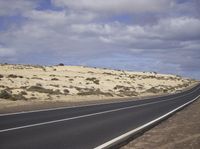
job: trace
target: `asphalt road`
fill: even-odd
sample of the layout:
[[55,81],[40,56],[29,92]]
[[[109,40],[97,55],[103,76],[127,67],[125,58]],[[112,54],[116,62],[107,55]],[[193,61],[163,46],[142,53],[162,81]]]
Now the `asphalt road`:
[[0,115],[0,149],[42,149],[46,148],[51,149],[87,149],[94,148],[102,144],[151,121],[165,114],[190,101],[200,95],[200,84],[192,89],[181,93],[160,97],[142,100],[116,103],[104,104],[88,106],[77,107],[47,110],[23,113],[19,113]]

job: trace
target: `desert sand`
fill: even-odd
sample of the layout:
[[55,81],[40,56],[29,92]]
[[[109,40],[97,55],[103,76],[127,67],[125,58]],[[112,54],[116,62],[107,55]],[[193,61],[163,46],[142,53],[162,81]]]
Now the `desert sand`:
[[133,72],[129,71],[115,70],[95,68],[80,66],[44,66],[22,65],[18,65],[0,64],[0,107],[6,107],[26,104],[29,102],[51,101],[74,102],[96,100],[100,100],[120,98],[133,97],[139,97],[179,92],[187,87],[189,87],[195,83],[196,81],[192,79],[185,78],[175,75],[158,74],[155,72]]

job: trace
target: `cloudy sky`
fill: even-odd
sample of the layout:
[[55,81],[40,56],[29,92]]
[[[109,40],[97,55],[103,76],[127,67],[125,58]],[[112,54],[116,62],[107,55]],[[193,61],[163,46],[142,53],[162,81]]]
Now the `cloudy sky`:
[[80,65],[104,67],[137,71],[156,71],[162,73],[169,73],[182,75],[200,79],[200,0],[0,0],[0,63],[44,64],[51,65],[61,63],[68,65]]

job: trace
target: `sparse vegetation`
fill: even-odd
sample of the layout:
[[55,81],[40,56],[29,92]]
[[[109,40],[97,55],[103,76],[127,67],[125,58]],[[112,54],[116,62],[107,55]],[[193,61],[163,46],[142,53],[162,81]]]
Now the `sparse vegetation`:
[[58,81],[60,79],[56,78],[53,78],[50,80],[54,81]]
[[89,71],[87,72],[93,74],[95,72]]
[[18,100],[27,100],[27,98],[26,98],[20,93],[18,94],[13,94],[12,98],[10,99],[15,101]]
[[50,86],[57,87],[59,87],[59,85],[55,84],[50,84]]
[[74,79],[70,78],[69,81],[74,81]]
[[0,93],[0,98],[7,99],[11,98],[12,96],[11,92],[10,92],[7,90],[1,90]]
[[93,77],[91,78],[86,78],[87,81],[91,81],[96,84],[99,85],[99,80],[97,78]]
[[117,90],[118,90],[118,91],[121,95],[128,96],[137,96],[138,94],[135,90],[135,88],[134,87],[130,87],[118,85],[117,85],[112,89]]
[[36,83],[36,87],[37,86],[41,87],[43,85],[40,83]]
[[1,74],[0,73],[0,78],[1,78],[5,77]]
[[93,95],[98,95],[111,96],[112,97],[113,96],[111,93],[107,92],[103,92],[99,89],[91,89],[85,88],[87,89],[83,89],[86,91],[82,91],[76,94],[82,96]]
[[52,94],[54,95],[63,94],[59,91],[61,90],[55,90],[55,91],[51,89],[47,89],[41,86],[32,86],[28,88],[27,91],[37,92],[42,93]]
[[63,91],[66,96],[67,93],[68,95],[70,91],[68,89],[64,89]]
[[42,78],[36,77],[32,77],[31,79],[44,80]]
[[11,74],[7,76],[9,77],[7,78],[23,78],[23,76],[13,75],[15,74]]
[[156,93],[154,94],[161,92],[161,90],[154,87],[149,88],[151,89],[146,90],[146,92],[151,93]]
[[10,91],[6,90],[1,90],[0,93],[0,98],[12,100],[14,101],[19,100],[27,100],[21,93],[17,94],[12,94]]
[[108,75],[114,75],[114,74],[106,72],[103,72],[103,74]]
[[27,95],[27,92],[23,91],[21,91],[20,94],[23,95]]
[[[161,75],[154,72],[134,73],[118,70],[120,71],[113,70],[95,69],[87,67],[69,66],[62,67],[58,67],[65,65],[61,63],[56,66],[47,66],[49,67],[26,65],[16,65],[0,66],[1,67],[7,67],[4,69],[0,68],[1,72],[0,77],[0,90],[6,90],[1,93],[1,97],[7,98],[10,100],[24,100],[29,99],[34,96],[34,98],[40,99],[55,100],[59,95],[61,99],[66,94],[66,101],[72,96],[78,95],[77,98],[83,98],[79,96],[91,95],[111,97],[112,96],[118,97],[137,96],[142,96],[148,93],[154,94],[165,93],[179,92],[186,87],[187,87],[197,80],[185,79],[179,76],[167,75]],[[23,73],[21,71],[23,68]],[[57,70],[59,72],[54,72]]]
[[52,74],[48,76],[52,77],[55,77],[57,75]]

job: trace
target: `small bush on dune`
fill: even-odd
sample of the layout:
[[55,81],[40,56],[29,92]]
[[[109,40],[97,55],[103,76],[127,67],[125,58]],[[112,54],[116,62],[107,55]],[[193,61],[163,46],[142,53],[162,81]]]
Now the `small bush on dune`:
[[94,95],[98,95],[111,96],[112,98],[113,95],[111,93],[107,92],[103,92],[99,89],[93,89],[83,88],[85,89],[76,94],[81,96]]
[[96,84],[99,85],[99,80],[97,78],[93,77],[91,78],[86,78],[87,81],[91,81]]
[[52,74],[48,76],[54,77],[57,75]]
[[70,80],[69,78],[69,81],[73,81],[75,80],[71,78]]
[[162,91],[161,90],[154,87],[149,88],[151,89],[146,90],[146,92],[154,93],[158,93]]
[[1,90],[0,93],[0,98],[7,99],[11,98],[12,96],[11,92],[10,92],[6,90]]
[[93,74],[95,72],[89,71],[87,72]]
[[2,90],[0,93],[0,98],[12,100],[14,101],[19,100],[27,100],[27,98],[26,98],[21,94],[23,93],[16,94],[12,94],[10,91],[6,90]]
[[42,93],[46,93],[55,95],[59,94],[63,94],[59,91],[61,90],[55,90],[55,91],[51,89],[47,89],[42,87],[43,86],[32,86],[30,87],[26,90],[30,91]]
[[7,86],[1,85],[0,84],[0,88],[5,88]]
[[23,91],[21,91],[20,94],[23,95],[27,95],[27,92]]
[[9,77],[7,78],[23,78],[23,76],[19,76],[12,74],[11,74],[7,76]]
[[103,72],[103,74],[108,75],[116,75],[108,72],[107,72]]
[[67,89],[65,89],[63,90],[64,94],[69,94],[69,90]]
[[11,99],[12,100],[16,101],[17,100],[27,100],[27,98],[25,98],[21,93],[19,94],[13,94],[13,95]]
[[42,78],[37,77],[33,77],[30,79],[34,79],[43,80]]
[[36,83],[36,86],[40,86],[41,88],[42,84],[40,83]]
[[54,81],[58,81],[60,79],[56,78],[53,78],[50,80]]
[[59,87],[59,85],[55,84],[50,84],[50,86],[57,87]]
[[0,78],[3,78],[4,76],[0,74]]

